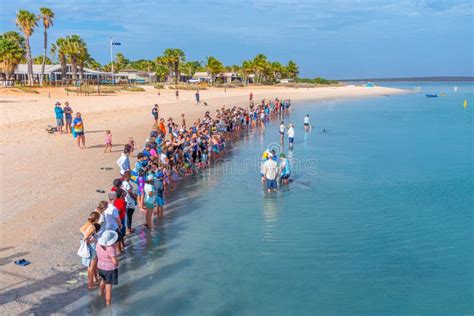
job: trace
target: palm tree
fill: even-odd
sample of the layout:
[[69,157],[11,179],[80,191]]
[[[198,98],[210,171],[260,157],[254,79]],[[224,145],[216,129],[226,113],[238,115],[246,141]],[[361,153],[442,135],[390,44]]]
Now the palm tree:
[[42,64],[40,80],[40,84],[42,85],[44,76],[45,66],[47,55],[47,29],[53,25],[54,12],[51,9],[43,7],[44,8],[40,8],[40,14],[39,19],[41,19],[43,23],[44,29],[44,51]]
[[17,14],[16,20],[16,24],[23,33],[25,37],[26,56],[28,67],[28,80],[30,85],[34,85],[31,51],[29,40],[30,37],[34,31],[34,29],[37,25],[37,16],[34,14],[26,10],[20,10]]
[[184,52],[180,49],[176,48],[172,49],[173,48],[169,48],[165,50],[163,54],[164,60],[167,64],[170,71],[170,77],[175,77],[175,84],[179,84],[178,83],[180,77],[180,73],[179,69],[180,63],[184,62],[185,60],[185,56]]
[[10,31],[0,35],[0,74],[5,80],[9,80],[13,74],[16,67],[23,60],[25,53],[25,40],[19,33],[14,31]]
[[55,43],[54,42],[51,46],[51,55],[54,56],[58,55],[57,56],[61,66],[61,78],[63,81],[66,80],[67,66],[67,43],[66,38],[58,38]]
[[280,79],[283,72],[283,65],[279,62],[272,62],[271,65],[271,69],[273,80],[277,81]]
[[287,67],[286,65],[286,70],[289,78],[295,78],[298,76],[299,72],[299,70],[297,64],[292,60],[291,59],[288,63]]
[[214,84],[216,76],[225,69],[222,63],[214,57],[210,56],[208,57],[207,58],[207,63],[206,65],[207,71],[211,74],[212,84]]
[[254,68],[252,60],[244,60],[242,64],[241,71],[242,71],[244,84],[248,84],[248,79],[250,74],[252,74]]
[[[77,68],[78,62],[80,63],[85,57],[83,56],[87,55],[87,48],[85,43],[78,35],[66,36],[66,53],[69,58],[71,65],[72,79],[75,80],[77,79]],[[81,77],[82,79],[82,72]]]
[[46,58],[44,55],[40,55],[33,58],[33,64],[42,64],[44,59],[45,63],[45,65],[49,65],[53,64],[50,58],[46,56]]
[[256,79],[257,83],[261,83],[262,79],[262,76],[267,68],[268,60],[267,62],[267,57],[263,54],[259,54],[254,58],[253,62],[254,70],[256,75]]
[[118,72],[121,69],[126,68],[129,64],[130,63],[129,59],[125,58],[125,56],[121,53],[117,53],[115,58],[114,67],[114,71]]
[[93,69],[99,71],[101,68],[101,64],[98,62],[93,58],[89,56],[85,63],[85,66],[91,69]]

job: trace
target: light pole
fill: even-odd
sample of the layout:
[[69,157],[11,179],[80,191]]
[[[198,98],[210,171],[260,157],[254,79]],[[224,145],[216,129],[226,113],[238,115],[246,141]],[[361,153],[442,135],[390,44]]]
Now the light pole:
[[111,66],[112,80],[112,84],[116,83],[114,81],[114,70],[113,53],[113,42],[111,37],[110,39],[110,50]]

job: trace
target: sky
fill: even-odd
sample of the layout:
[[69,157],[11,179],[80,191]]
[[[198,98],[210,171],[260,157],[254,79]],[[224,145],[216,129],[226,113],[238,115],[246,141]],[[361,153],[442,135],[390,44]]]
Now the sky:
[[[260,53],[266,54],[269,59],[286,63],[292,58],[300,66],[300,77],[320,77],[335,79],[429,76],[474,76],[474,0],[323,0],[208,0],[137,0],[133,1],[111,0],[46,0],[0,0],[0,32],[15,30],[15,14],[20,9],[25,9],[38,13],[40,7],[48,7],[56,13],[54,25],[49,32],[50,42],[67,35],[77,34],[84,38],[93,57],[102,63],[110,62],[109,38],[122,43],[121,47],[114,47],[114,52],[120,52],[130,59],[152,59],[158,56],[167,48],[182,48],[188,60],[204,60],[208,56],[215,56],[227,65],[238,64]],[[42,54],[42,29],[38,27],[31,39],[33,56]]]

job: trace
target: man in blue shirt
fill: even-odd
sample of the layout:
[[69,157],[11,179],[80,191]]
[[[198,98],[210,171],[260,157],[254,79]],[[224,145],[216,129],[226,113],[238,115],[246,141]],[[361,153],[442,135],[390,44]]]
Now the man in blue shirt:
[[62,128],[64,125],[64,121],[63,117],[64,111],[61,107],[61,103],[60,102],[56,102],[55,107],[54,109],[56,118],[57,126],[57,132],[61,133],[61,134],[63,133]]

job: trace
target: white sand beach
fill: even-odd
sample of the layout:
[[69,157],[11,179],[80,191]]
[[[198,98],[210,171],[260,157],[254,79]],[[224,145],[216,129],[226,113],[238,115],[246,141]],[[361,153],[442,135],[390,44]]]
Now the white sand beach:
[[[378,87],[371,88],[350,86],[311,88],[288,88],[267,86],[229,89],[215,88],[200,91],[201,98],[208,106],[194,104],[194,91],[180,91],[180,100],[176,101],[174,90],[158,90],[152,87],[145,87],[146,92],[124,92],[103,96],[78,96],[72,93],[67,94],[63,88],[46,88],[35,94],[0,89],[0,149],[2,189],[0,200],[2,207],[0,222],[1,245],[0,283],[4,291],[0,300],[0,314],[5,315],[24,312],[33,313],[39,301],[52,298],[50,312],[57,311],[87,291],[83,287],[85,279],[76,284],[66,284],[73,272],[82,271],[79,258],[75,255],[78,245],[79,229],[90,212],[105,195],[96,192],[97,189],[108,190],[118,173],[116,162],[129,136],[134,136],[137,145],[141,146],[153,123],[151,108],[157,102],[160,107],[160,117],[177,119],[185,112],[187,121],[191,122],[208,110],[212,112],[221,106],[246,105],[251,90],[257,102],[263,98],[291,98],[295,107],[299,106],[297,101],[308,99],[352,98],[403,93],[407,91]],[[87,150],[79,150],[71,135],[48,134],[45,130],[48,124],[55,124],[53,107],[56,101],[68,101],[73,109],[82,113],[85,125]],[[114,147],[111,153],[104,154],[104,131],[112,130]],[[27,268],[14,265],[13,261],[22,258],[33,261]],[[136,223],[141,224],[143,220],[140,214],[136,214]],[[101,167],[113,167],[111,171],[101,170]],[[69,294],[62,300],[63,293]]]

